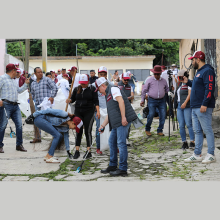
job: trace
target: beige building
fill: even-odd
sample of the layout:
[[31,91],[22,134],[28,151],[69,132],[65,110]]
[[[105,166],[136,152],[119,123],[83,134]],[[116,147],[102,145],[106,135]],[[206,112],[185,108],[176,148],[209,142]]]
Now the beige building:
[[[163,42],[173,42],[178,41],[180,42],[179,49],[179,57],[180,69],[185,69],[189,67],[191,63],[191,61],[187,59],[195,52],[195,51],[200,50],[204,52],[206,57],[206,63],[209,64],[215,69],[217,86],[216,87],[216,97],[217,95],[216,103],[216,107],[215,107],[213,115],[215,116],[219,116],[220,118],[220,39],[163,39]],[[195,70],[193,68],[189,71],[190,77],[188,78],[193,79],[193,78],[195,74]]]
[[[155,59],[155,55],[146,55],[144,56],[77,56],[79,57],[73,56],[56,56],[52,57],[48,56],[47,59],[47,71],[54,69],[56,73],[58,69],[66,68],[67,72],[71,66],[78,66],[78,72],[82,74],[83,73],[89,74],[92,69],[98,74],[98,68],[101,66],[105,66],[108,71],[108,78],[110,79],[112,73],[113,75],[116,69],[120,74],[127,71],[131,71],[139,82],[139,87],[141,90],[141,85],[142,83],[150,73],[150,71],[153,67],[153,60]],[[31,56],[29,59],[29,65],[34,68],[37,67],[42,67],[42,57]],[[18,59],[21,57],[17,57]]]

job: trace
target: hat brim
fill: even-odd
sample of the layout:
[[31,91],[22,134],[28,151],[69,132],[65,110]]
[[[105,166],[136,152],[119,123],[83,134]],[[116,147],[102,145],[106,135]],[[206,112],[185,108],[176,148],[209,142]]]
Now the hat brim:
[[88,84],[89,81],[79,81],[79,84]]
[[154,69],[150,69],[151,72],[156,73],[162,73],[162,69],[161,71],[154,71]]
[[121,77],[124,79],[132,79],[129,77]]
[[187,59],[191,60],[196,57],[193,56],[191,57],[190,57]]
[[107,73],[107,71],[103,70],[99,71],[98,72],[98,73],[103,72]]

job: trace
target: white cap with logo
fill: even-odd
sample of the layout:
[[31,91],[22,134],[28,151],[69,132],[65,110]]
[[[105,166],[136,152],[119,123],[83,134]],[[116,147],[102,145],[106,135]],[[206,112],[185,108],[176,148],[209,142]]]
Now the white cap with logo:
[[97,92],[100,86],[107,81],[105,78],[106,77],[102,77],[98,78],[95,82],[96,89],[95,92]]
[[98,72],[106,72],[107,74],[107,68],[103,66],[101,66],[98,70]]

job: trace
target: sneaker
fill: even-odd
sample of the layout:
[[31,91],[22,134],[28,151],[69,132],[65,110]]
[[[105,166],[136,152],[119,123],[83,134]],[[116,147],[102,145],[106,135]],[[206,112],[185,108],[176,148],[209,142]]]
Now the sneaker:
[[80,152],[77,150],[76,150],[74,155],[73,158],[74,159],[76,159],[80,157]]
[[194,152],[193,155],[186,159],[184,159],[184,162],[189,162],[187,163],[194,162],[201,162],[202,160],[202,156],[200,155],[201,156],[196,156]]
[[211,162],[216,162],[216,160],[215,156],[214,156],[211,154],[207,153],[206,157],[205,158],[202,162],[204,164],[213,163]]
[[72,154],[69,152],[67,152],[68,158],[71,160],[74,158]]
[[183,143],[183,144],[181,148],[182,149],[184,150],[189,148],[188,145],[187,141],[186,141],[184,142]]
[[26,124],[34,124],[34,118],[32,113],[28,118],[25,119]]
[[102,155],[102,151],[99,150],[101,149],[97,149],[96,152],[97,154]]
[[195,143],[191,142],[190,143],[189,149],[194,150],[195,148]]
[[[87,153],[88,151],[88,150],[85,152],[85,156],[84,154],[83,159],[87,159],[92,157],[92,155],[90,151],[88,154]],[[86,155],[87,154],[87,156]]]

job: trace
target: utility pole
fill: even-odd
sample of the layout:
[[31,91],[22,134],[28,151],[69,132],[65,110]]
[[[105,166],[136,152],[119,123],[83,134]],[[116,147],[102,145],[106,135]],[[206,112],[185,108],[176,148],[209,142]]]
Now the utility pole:
[[[29,63],[30,49],[30,39],[25,39],[25,57],[24,70],[28,72],[29,72]],[[23,56],[23,53],[22,54]]]
[[77,50],[77,43],[76,45],[76,51],[77,63],[77,69],[79,73],[78,65],[78,61]]
[[163,54],[164,50],[162,50],[162,64],[160,65],[163,65]]
[[42,39],[42,66],[43,72],[45,72],[46,74],[47,70],[47,39]]

